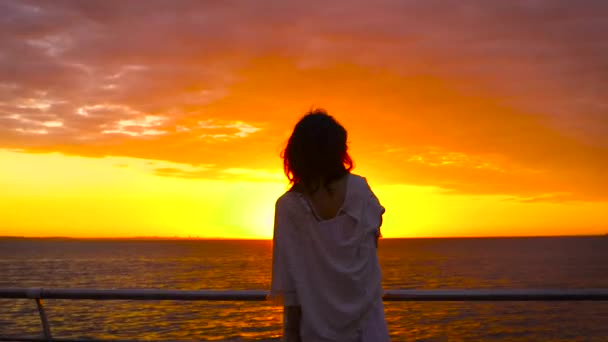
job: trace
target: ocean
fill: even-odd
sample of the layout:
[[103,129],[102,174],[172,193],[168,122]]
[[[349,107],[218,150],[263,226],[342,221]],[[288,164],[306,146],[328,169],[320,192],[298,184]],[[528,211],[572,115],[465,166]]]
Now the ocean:
[[[186,289],[268,289],[270,280],[271,241],[187,240],[91,240],[69,239],[0,239],[0,287],[125,288]],[[556,237],[548,238],[384,239],[380,241],[379,252],[385,289],[425,289],[608,288],[608,237]],[[93,301],[46,300],[45,304],[54,337],[73,338],[194,340],[265,340],[279,338],[281,328],[281,309],[263,302]],[[392,340],[399,341],[608,341],[608,302],[437,302],[401,303],[384,303]],[[0,335],[40,335],[40,323],[35,303],[31,300],[0,299]]]

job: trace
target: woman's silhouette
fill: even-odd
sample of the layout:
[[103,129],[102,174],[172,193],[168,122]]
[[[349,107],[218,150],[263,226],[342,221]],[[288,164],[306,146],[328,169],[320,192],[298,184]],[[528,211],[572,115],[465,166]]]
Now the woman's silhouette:
[[283,153],[284,171],[293,187],[276,201],[274,230],[271,298],[284,304],[284,341],[341,341],[383,342],[389,340],[382,300],[381,273],[376,251],[384,209],[370,188],[365,178],[352,174],[353,163],[347,152],[347,132],[337,121],[323,110],[317,109],[309,112],[297,123]]

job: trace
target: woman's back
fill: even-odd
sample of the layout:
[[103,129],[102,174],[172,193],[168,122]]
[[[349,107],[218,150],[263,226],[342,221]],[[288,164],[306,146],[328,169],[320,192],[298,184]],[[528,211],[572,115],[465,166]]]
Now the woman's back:
[[294,191],[301,192],[307,199],[309,201],[315,215],[321,220],[328,220],[337,216],[344,204],[347,188],[348,174],[326,186],[317,185],[318,190],[310,194],[304,189],[294,189]]
[[[302,313],[300,334],[305,341],[356,341],[363,335],[369,334],[369,321],[384,322],[382,302],[381,274],[375,247],[384,208],[379,204],[364,178],[356,175],[347,175],[344,180],[343,200],[333,212],[328,212],[340,201],[327,195],[326,208],[329,216],[319,217],[322,207],[313,208],[311,199],[299,192],[288,192],[277,201],[277,216],[274,240],[272,295],[284,296],[288,305],[298,305],[302,307]],[[388,337],[385,325],[378,328],[376,323],[373,332]]]

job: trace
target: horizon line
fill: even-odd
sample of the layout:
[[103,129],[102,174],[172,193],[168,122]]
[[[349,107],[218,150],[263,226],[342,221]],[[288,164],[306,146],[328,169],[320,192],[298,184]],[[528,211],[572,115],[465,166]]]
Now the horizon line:
[[[273,237],[267,238],[247,238],[225,237],[187,237],[165,236],[129,236],[103,237],[85,237],[63,236],[23,236],[7,235],[5,236],[0,236],[0,240],[20,239],[23,240],[29,239],[44,240],[155,240],[178,241],[271,241]],[[384,237],[380,240],[426,239],[479,239],[502,238],[549,238],[572,237],[601,237],[608,236],[608,233],[604,234],[578,234],[556,235],[499,235],[477,236],[428,236],[406,237]]]

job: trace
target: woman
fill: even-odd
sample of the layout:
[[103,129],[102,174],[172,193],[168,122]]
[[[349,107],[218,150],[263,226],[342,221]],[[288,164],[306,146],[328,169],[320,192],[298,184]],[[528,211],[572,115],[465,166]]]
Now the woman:
[[323,110],[309,111],[296,125],[283,153],[284,171],[293,187],[276,201],[273,247],[272,279],[270,297],[284,305],[284,341],[340,341],[383,342],[389,340],[382,300],[381,274],[376,251],[384,210],[364,178],[350,173],[354,165],[347,151],[347,133],[343,127]]

